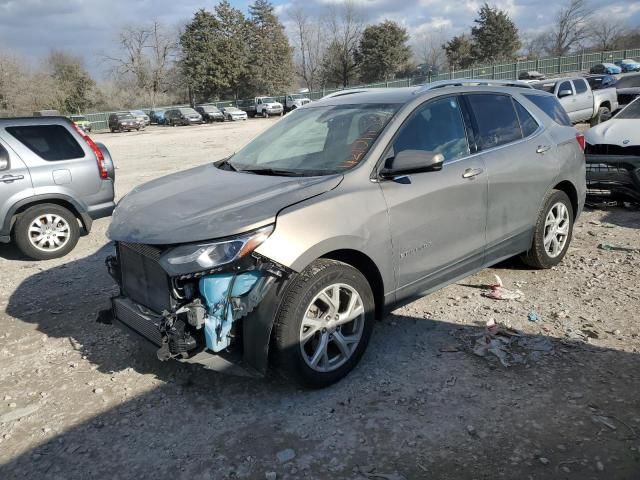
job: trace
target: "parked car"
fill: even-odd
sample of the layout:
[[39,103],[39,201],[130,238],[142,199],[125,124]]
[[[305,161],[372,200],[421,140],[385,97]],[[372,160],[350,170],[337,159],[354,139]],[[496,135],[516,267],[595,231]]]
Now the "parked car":
[[150,118],[144,111],[140,110],[133,110],[129,112],[139,121],[145,126],[148,126],[150,123]]
[[195,110],[189,107],[182,107],[180,108],[172,109],[165,111],[165,124],[169,126],[203,124],[203,117]]
[[151,124],[164,125],[166,120],[165,119],[165,110],[151,110],[149,115]]
[[226,159],[164,177],[138,187],[120,200],[107,235],[116,245],[116,254],[107,260],[108,269],[120,286],[120,294],[113,299],[114,322],[156,344],[159,359],[206,364],[208,369],[229,369],[229,362],[241,360],[253,373],[266,373],[269,357],[291,377],[317,388],[336,382],[355,367],[367,346],[375,321],[385,312],[504,259],[521,253],[526,263],[537,268],[550,268],[562,261],[571,240],[573,222],[582,210],[585,192],[584,137],[573,127],[555,96],[532,89],[481,86],[430,90],[422,87],[355,91],[300,107]]
[[84,131],[88,133],[90,133],[92,129],[92,125],[91,123],[85,116],[81,115],[71,115],[70,118],[72,122]]
[[633,72],[640,72],[640,63],[632,59],[626,59],[622,60],[615,61],[616,66],[620,67],[622,73]]
[[595,74],[591,75],[585,75],[584,77],[589,84],[592,90],[598,90],[606,88],[615,87],[617,80],[617,78],[611,75],[605,74]]
[[630,201],[640,204],[640,98],[636,98],[624,108],[613,118],[604,124],[593,127],[585,132],[586,147],[585,151],[587,166],[586,173],[588,192],[593,196],[622,201]]
[[256,97],[252,100],[239,102],[238,107],[252,117],[259,116],[267,117],[277,115],[283,115],[284,111],[283,105],[274,98],[272,97]]
[[519,81],[520,80],[542,80],[546,79],[546,76],[537,71],[533,70],[534,71],[521,71],[518,76]]
[[592,74],[608,74],[613,75],[620,74],[622,70],[619,66],[611,63],[603,63],[592,66],[589,71]]
[[139,131],[140,129],[144,128],[144,124],[142,121],[138,120],[129,112],[122,112],[118,113],[113,113],[109,115],[108,122],[108,127],[112,133],[117,132],[122,132],[126,131],[129,132],[133,130]]
[[93,220],[111,215],[114,208],[114,165],[107,149],[102,143],[96,143],[81,129],[65,117],[44,117],[40,118],[14,118],[0,119],[0,242],[13,242],[24,255],[32,259],[43,260],[61,257],[70,252],[75,246],[82,230],[90,232]]
[[640,74],[629,74],[622,77],[617,81],[615,86],[617,91],[618,100],[621,106],[629,103],[639,96],[640,96]]
[[223,107],[222,111],[226,120],[232,121],[247,120],[248,117],[246,112],[235,107]]
[[208,123],[217,122],[223,122],[225,119],[224,115],[218,107],[213,105],[201,105],[197,106],[195,110],[201,115],[204,121]]
[[614,111],[619,109],[616,88],[606,88],[593,91],[588,82],[581,77],[547,80],[533,84],[533,87],[556,95],[567,112],[572,123],[590,122],[593,126],[609,119]]
[[303,94],[287,94],[285,98],[285,102],[284,107],[285,112],[288,112],[307,104],[312,102],[309,98]]

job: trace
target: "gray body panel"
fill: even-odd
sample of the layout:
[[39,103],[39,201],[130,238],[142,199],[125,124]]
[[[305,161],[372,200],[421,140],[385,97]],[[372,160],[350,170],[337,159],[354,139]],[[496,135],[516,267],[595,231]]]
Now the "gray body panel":
[[[58,117],[38,117],[36,118],[16,118],[0,119],[0,141],[10,153],[11,168],[9,172],[1,171],[0,176],[18,174],[25,177],[12,183],[0,182],[0,235],[4,241],[8,241],[14,213],[19,209],[31,204],[47,202],[47,200],[67,203],[73,207],[82,220],[85,229],[90,230],[91,220],[110,215],[115,206],[114,199],[114,179],[101,179],[95,155],[79,133],[72,129],[69,119]],[[60,125],[65,127],[83,150],[84,156],[75,159],[51,161],[44,160],[7,131],[6,126]],[[106,164],[112,167],[110,157],[106,151]]]

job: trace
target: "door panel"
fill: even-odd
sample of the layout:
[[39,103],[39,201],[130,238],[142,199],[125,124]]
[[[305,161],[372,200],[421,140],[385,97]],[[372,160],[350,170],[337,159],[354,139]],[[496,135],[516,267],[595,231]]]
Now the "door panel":
[[575,92],[573,88],[573,84],[569,81],[562,81],[556,88],[556,97],[560,91],[567,90],[572,90],[572,95],[561,98],[558,97],[560,102],[571,119],[572,123],[576,123],[581,120]]
[[585,121],[590,119],[593,113],[593,95],[590,89],[588,89],[584,80],[573,80],[575,95],[576,99],[575,106],[581,121]]
[[9,164],[8,168],[0,171],[0,227],[4,222],[8,212],[17,202],[33,195],[33,190],[30,173],[28,169],[24,163],[10,147],[0,139],[0,149],[7,152],[9,160]]
[[394,155],[405,150],[419,150],[441,154],[446,158],[442,170],[418,173],[402,176],[392,181],[382,181],[380,185],[388,205],[394,257],[397,271],[398,300],[411,296],[435,287],[460,274],[478,267],[482,264],[484,249],[487,200],[487,177],[483,160],[480,156],[469,156],[469,152],[464,123],[457,97],[444,97],[432,101],[418,108],[401,129],[393,144]]

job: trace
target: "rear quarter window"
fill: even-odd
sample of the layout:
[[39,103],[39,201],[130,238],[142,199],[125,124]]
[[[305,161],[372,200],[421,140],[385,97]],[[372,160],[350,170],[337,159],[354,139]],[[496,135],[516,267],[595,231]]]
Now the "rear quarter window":
[[524,97],[535,105],[554,121],[560,125],[571,126],[571,122],[565,110],[555,97],[544,95],[538,95],[524,94]]
[[55,161],[75,159],[84,157],[85,153],[81,147],[69,131],[64,127],[60,125],[31,125],[27,126],[21,126],[7,127],[5,130],[33,152],[46,161]]
[[576,93],[576,94],[580,94],[586,92],[587,90],[587,86],[584,80],[580,79],[578,79],[573,81]]

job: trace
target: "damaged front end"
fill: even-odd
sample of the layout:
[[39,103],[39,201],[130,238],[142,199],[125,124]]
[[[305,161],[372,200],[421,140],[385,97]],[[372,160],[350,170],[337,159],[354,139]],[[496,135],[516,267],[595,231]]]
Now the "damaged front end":
[[636,146],[621,147],[616,145],[588,145],[585,153],[586,163],[587,194],[593,198],[609,200],[630,202],[640,204],[640,147]]
[[255,248],[270,235],[273,227],[267,227],[242,236],[215,242],[164,247],[123,242],[117,242],[116,256],[107,258],[107,268],[120,287],[120,295],[112,299],[113,317],[118,324],[140,335],[157,347],[157,357],[163,361],[174,359],[188,363],[197,363],[214,370],[233,370],[232,365],[243,367],[245,373],[266,374],[269,342],[273,324],[284,288],[293,273],[289,269],[255,253]]

